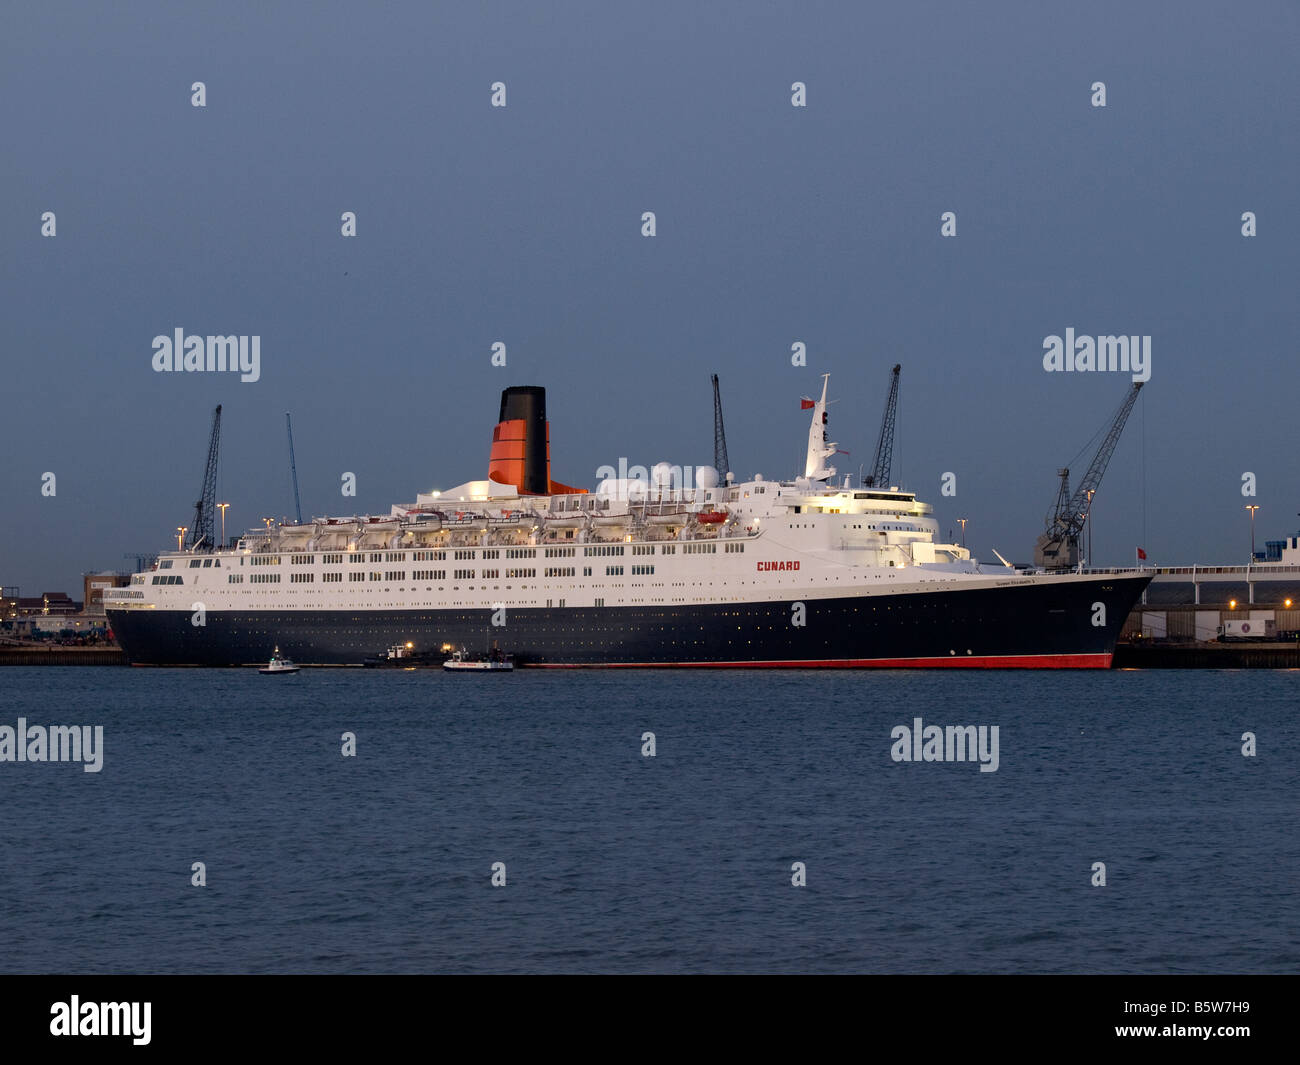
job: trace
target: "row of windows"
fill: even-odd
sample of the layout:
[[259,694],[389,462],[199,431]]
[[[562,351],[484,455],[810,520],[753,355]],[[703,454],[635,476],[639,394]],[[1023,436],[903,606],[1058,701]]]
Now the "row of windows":
[[[348,564],[361,565],[385,562],[405,562],[408,552],[384,552],[326,553],[321,556],[324,565]],[[621,544],[586,546],[583,554],[588,557],[623,556],[626,548]],[[414,561],[441,561],[446,559],[447,551],[439,549],[409,552]],[[251,556],[250,564],[254,566],[280,565],[282,559],[281,555],[264,554]],[[576,547],[548,547],[544,549],[544,557],[575,557]],[[716,543],[684,544],[684,553],[716,553]],[[537,548],[507,548],[506,558],[534,558],[537,554]],[[296,553],[289,556],[292,565],[309,565],[315,563],[316,555],[308,553]],[[478,550],[470,549],[456,549],[453,556],[457,560],[472,560],[479,556]],[[653,544],[632,545],[632,555],[653,555],[656,549]],[[213,559],[197,559],[190,562],[190,568],[207,567],[214,565]],[[725,544],[725,550],[730,553],[741,553],[746,549],[743,543]],[[671,555],[676,553],[677,544],[660,544],[660,554]],[[500,557],[500,549],[483,549],[481,558],[494,559]],[[172,560],[168,559],[159,563],[159,569],[171,568]],[[221,562],[217,559],[214,564],[219,567]]]
[[724,546],[726,553],[743,553],[746,545],[743,543],[726,543]]
[[206,558],[208,559],[195,559],[190,561],[190,568],[212,568],[215,562],[216,568],[221,568],[220,559]]
[[[406,581],[406,571],[371,571],[368,578],[372,581]],[[417,570],[412,573],[412,580],[446,580],[446,570]],[[533,568],[515,568],[506,570],[506,579],[527,579],[536,577],[537,570]],[[576,577],[576,567],[547,567],[544,572],[545,577]],[[281,583],[279,574],[257,574],[250,577],[251,583]],[[631,573],[637,576],[655,575],[654,564],[641,564],[632,566]],[[184,581],[178,576],[154,575],[152,584],[180,584]],[[292,583],[314,583],[314,573],[296,573],[289,576]],[[474,580],[476,570],[456,570],[453,575],[456,580]],[[322,582],[337,583],[343,581],[343,573],[322,573]],[[620,565],[606,566],[606,576],[623,576],[624,568]],[[481,579],[499,579],[500,571],[496,569],[482,570]],[[362,572],[348,573],[349,581],[366,581],[367,574]],[[228,584],[243,584],[243,574],[228,574]],[[588,566],[582,568],[584,577],[592,577],[592,568]],[[688,549],[713,547],[715,545],[687,545]],[[724,545],[729,549],[744,545]]]
[[[412,580],[446,580],[446,570],[417,570],[412,573]],[[372,572],[368,575],[371,581],[406,580],[405,571]],[[548,567],[543,574],[547,577],[576,577],[576,567]],[[654,564],[639,564],[631,566],[631,575],[639,576],[655,575]],[[507,571],[507,579],[524,578],[536,578],[536,569],[515,569]],[[249,576],[252,583],[281,583],[279,574],[258,574]],[[152,584],[183,584],[181,577],[154,575]],[[314,575],[310,573],[290,574],[290,581],[294,583],[313,583]],[[344,575],[340,572],[322,573],[322,583],[337,583],[342,581]],[[625,573],[623,565],[608,565],[606,569],[606,576],[621,576]],[[456,579],[474,579],[474,570],[457,570],[455,574]],[[362,572],[348,573],[349,581],[366,581],[367,574]],[[228,574],[228,584],[243,584],[243,574]],[[499,579],[499,570],[483,570],[482,579]],[[583,567],[583,577],[592,576],[592,567]]]

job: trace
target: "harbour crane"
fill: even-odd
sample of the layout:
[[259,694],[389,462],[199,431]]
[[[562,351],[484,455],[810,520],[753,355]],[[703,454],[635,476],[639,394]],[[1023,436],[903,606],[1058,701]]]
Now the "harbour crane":
[[290,468],[295,507],[297,524],[302,525],[302,518],[296,469],[290,413],[286,411],[286,422],[288,437]]
[[1075,491],[1071,494],[1068,467],[1058,469],[1060,484],[1055,505],[1047,518],[1045,532],[1038,538],[1035,549],[1035,566],[1050,571],[1066,571],[1076,567],[1080,560],[1079,545],[1080,537],[1090,517],[1091,504],[1143,384],[1140,380],[1133,384],[1111,421],[1108,429],[1091,463]]
[[214,522],[216,506],[216,484],[219,450],[221,415],[222,408],[219,404],[214,411],[208,452],[200,496],[195,505],[195,516],[185,535],[185,549],[211,551],[215,548]]
[[890,484],[899,383],[901,364],[896,364],[891,371],[889,388],[873,463],[873,471],[864,482],[865,487],[875,486],[888,488]]
[[725,435],[719,385],[719,376],[713,373],[712,378],[714,405],[714,464],[722,484],[726,484],[730,468]]

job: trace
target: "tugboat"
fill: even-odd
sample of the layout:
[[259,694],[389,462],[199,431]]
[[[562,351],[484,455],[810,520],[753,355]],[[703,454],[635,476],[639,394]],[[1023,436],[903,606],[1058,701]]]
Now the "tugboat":
[[423,664],[425,656],[414,651],[414,644],[410,641],[403,643],[396,643],[390,646],[384,654],[369,656],[362,661],[363,668],[398,668],[413,669],[418,664]]
[[259,674],[285,674],[298,672],[301,668],[286,657],[281,655],[277,645],[267,666],[259,668]]
[[498,671],[511,671],[515,668],[512,656],[503,654],[496,646],[483,657],[473,657],[462,647],[443,663],[443,669],[449,671],[473,671],[477,672]]

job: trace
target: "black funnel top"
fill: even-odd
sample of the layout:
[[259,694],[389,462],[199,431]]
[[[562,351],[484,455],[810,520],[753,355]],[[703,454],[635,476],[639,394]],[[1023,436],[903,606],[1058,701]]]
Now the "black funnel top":
[[529,422],[546,423],[545,405],[545,388],[540,386],[511,386],[502,391],[499,421],[522,419]]
[[521,492],[543,495],[550,491],[549,463],[545,401],[545,388],[538,386],[511,386],[502,392],[499,422],[523,420],[525,430],[522,475],[518,488]]

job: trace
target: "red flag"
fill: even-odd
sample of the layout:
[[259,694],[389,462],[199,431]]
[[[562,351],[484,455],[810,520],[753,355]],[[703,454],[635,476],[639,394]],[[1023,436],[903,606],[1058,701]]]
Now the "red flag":
[[806,397],[801,397],[801,405],[800,409],[803,410],[813,409],[816,405],[815,401]]
[[1137,556],[1138,560],[1146,560],[1147,556],[1145,550],[1138,546],[1137,551]]

